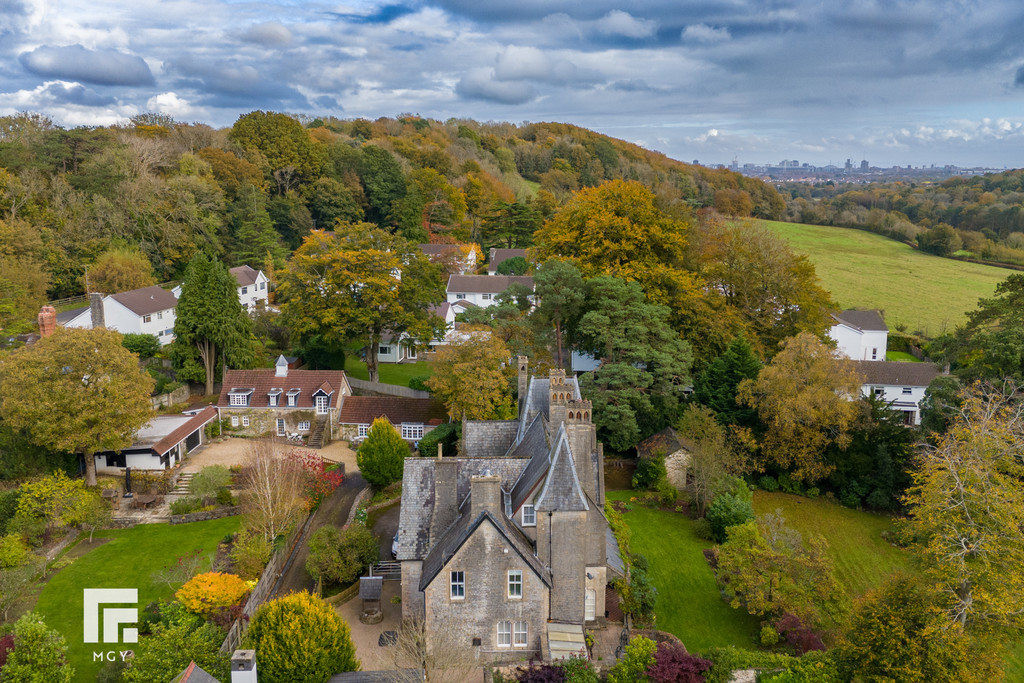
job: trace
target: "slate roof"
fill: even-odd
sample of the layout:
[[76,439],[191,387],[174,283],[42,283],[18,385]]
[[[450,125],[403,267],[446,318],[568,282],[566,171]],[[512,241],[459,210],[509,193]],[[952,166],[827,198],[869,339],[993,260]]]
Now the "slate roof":
[[861,311],[857,310],[849,309],[833,315],[836,320],[862,331],[888,331],[888,328],[883,319],[880,311],[876,310]]
[[490,252],[490,258],[488,268],[488,273],[496,273],[498,265],[507,260],[517,257],[527,258],[527,253],[526,249],[511,248],[493,248]]
[[220,683],[217,679],[200,667],[194,661],[190,661],[189,665],[177,677],[173,679],[171,683]]
[[373,420],[379,417],[385,417],[394,425],[405,423],[421,423],[429,425],[438,425],[449,420],[444,402],[435,399],[425,398],[412,398],[392,396],[346,396],[343,402],[338,424],[372,424]]
[[359,597],[363,600],[381,600],[383,577],[375,576],[377,577],[360,577],[359,582]]
[[493,276],[477,275],[453,275],[449,277],[446,292],[451,293],[484,293],[499,294],[505,291],[513,284],[521,284],[533,291],[534,285],[533,278],[529,276],[513,276],[497,275]]
[[230,273],[234,276],[237,281],[239,286],[248,286],[256,283],[258,275],[261,272],[247,265],[242,265],[230,269]]
[[853,361],[858,373],[865,378],[864,384],[873,385],[884,385],[914,387],[926,387],[938,376],[942,374],[942,370],[937,364],[931,363],[899,362],[893,361]]
[[89,310],[90,306],[84,306],[57,313],[56,318],[57,324],[63,326],[70,322],[79,315],[85,311]]
[[474,458],[499,458],[505,455],[515,440],[520,423],[517,419],[506,421],[464,421],[463,426],[462,448],[467,457]]
[[663,455],[670,455],[681,449],[688,450],[687,446],[670,426],[639,443],[636,447],[639,457],[646,458],[653,457],[659,453]]
[[470,493],[471,478],[484,475],[488,470],[492,475],[500,477],[502,491],[510,490],[530,461],[524,458],[502,458],[494,459],[472,458],[458,458],[457,483],[457,500],[460,506],[464,504]]
[[178,300],[173,293],[155,285],[147,287],[110,295],[110,297],[130,310],[140,316],[176,308]]
[[533,454],[525,469],[512,487],[510,498],[509,514],[514,514],[529,497],[531,493],[544,478],[550,464],[549,449],[547,445],[545,424],[543,416],[537,415],[526,432],[526,436],[514,450],[512,455],[531,453]]
[[[253,389],[249,402],[248,408],[287,408],[286,394],[293,389],[300,389],[295,409],[309,409],[314,408],[313,394],[323,387],[329,387],[330,400],[329,404],[332,409],[337,407],[341,395],[351,395],[351,390],[344,371],[326,370],[289,370],[286,377],[276,376],[276,368],[249,370],[224,370],[222,389],[216,406],[223,408],[241,408],[241,406],[230,406],[228,393],[234,389]],[[278,406],[270,406],[268,395],[271,389],[283,389]]]
[[519,529],[502,515],[493,515],[489,510],[484,510],[471,519],[468,513],[463,513],[433,547],[423,562],[419,591],[425,589],[481,524],[488,522],[494,526],[507,542],[546,585],[551,586],[550,578],[540,561],[534,556],[530,540]]
[[535,501],[536,510],[589,510],[589,506],[581,487],[566,435],[564,424],[561,424],[555,443],[546,481]]

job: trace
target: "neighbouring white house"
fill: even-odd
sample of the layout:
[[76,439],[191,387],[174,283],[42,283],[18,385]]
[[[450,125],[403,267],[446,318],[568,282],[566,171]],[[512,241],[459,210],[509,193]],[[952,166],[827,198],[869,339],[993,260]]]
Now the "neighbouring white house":
[[90,329],[97,327],[105,327],[125,334],[132,333],[150,334],[156,336],[162,345],[170,344],[174,338],[177,299],[173,293],[156,285],[105,296],[97,293],[90,294],[90,306],[81,309],[72,317],[58,320],[64,327]]
[[119,474],[124,467],[141,470],[160,470],[169,469],[180,463],[183,457],[204,443],[204,428],[217,417],[217,409],[209,405],[195,415],[156,415],[138,431],[132,446],[117,452],[102,452],[95,454],[97,474]]
[[829,329],[829,336],[836,341],[838,350],[842,355],[856,361],[886,361],[888,328],[878,310],[861,311],[857,310],[846,310],[832,316],[836,323]]
[[434,263],[451,261],[460,275],[474,272],[481,256],[475,244],[433,244],[427,243],[418,245],[422,252]]
[[[259,306],[261,301],[264,307],[268,304],[269,280],[262,270],[257,270],[247,265],[241,265],[228,270],[236,278],[238,297],[243,309],[250,312]],[[183,285],[179,284],[171,290],[176,298],[180,298]]]
[[534,282],[531,276],[511,276],[497,275],[493,276],[475,275],[451,275],[448,280],[447,291],[447,303],[454,304],[464,302],[483,307],[494,305],[498,296],[514,284],[520,284],[526,286],[530,291],[534,291]]
[[505,261],[517,257],[528,258],[526,249],[510,248],[491,248],[489,252],[489,260],[487,270],[487,274],[490,276],[498,275],[497,269],[500,264]]
[[919,425],[921,421],[920,405],[929,384],[944,371],[935,363],[925,363],[859,360],[855,362],[856,370],[865,379],[861,389],[864,396],[874,396],[890,404],[891,408],[902,413],[905,425]]

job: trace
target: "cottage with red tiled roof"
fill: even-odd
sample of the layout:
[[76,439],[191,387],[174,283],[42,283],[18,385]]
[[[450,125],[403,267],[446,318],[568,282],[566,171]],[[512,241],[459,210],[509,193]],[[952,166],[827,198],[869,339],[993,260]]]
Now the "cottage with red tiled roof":
[[366,436],[374,420],[381,417],[386,418],[399,432],[403,439],[412,442],[418,441],[435,427],[449,420],[444,403],[436,399],[387,396],[350,396],[345,399],[340,415],[341,439],[357,440]]
[[337,421],[344,398],[353,394],[344,371],[326,370],[290,370],[285,356],[279,356],[274,369],[238,370],[225,370],[217,410],[224,428],[253,436],[271,436],[305,438],[309,447],[318,448],[335,438]]

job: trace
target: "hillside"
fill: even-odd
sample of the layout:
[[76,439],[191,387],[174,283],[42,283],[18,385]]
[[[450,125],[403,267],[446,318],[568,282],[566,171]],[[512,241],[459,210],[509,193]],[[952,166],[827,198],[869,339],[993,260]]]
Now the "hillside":
[[890,327],[900,328],[934,337],[952,329],[965,320],[966,313],[975,307],[979,298],[992,296],[996,285],[1014,272],[1006,269],[946,259],[916,251],[905,244],[874,234],[854,229],[765,221],[766,225],[789,241],[795,250],[807,254],[815,266],[819,279],[842,307],[881,308]]

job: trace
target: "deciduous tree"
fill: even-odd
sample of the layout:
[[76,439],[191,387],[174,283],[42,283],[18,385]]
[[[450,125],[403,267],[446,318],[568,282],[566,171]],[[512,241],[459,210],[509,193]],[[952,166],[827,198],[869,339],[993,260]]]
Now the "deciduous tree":
[[48,628],[41,618],[35,612],[27,612],[14,625],[15,646],[8,654],[6,663],[3,667],[3,680],[15,683],[70,683],[74,678],[75,670],[67,661],[67,645],[64,637],[56,630]]
[[87,292],[117,293],[154,285],[156,281],[150,259],[137,248],[121,247],[114,247],[101,254],[92,265],[87,268],[84,284]]
[[157,625],[153,634],[142,639],[134,656],[122,675],[125,683],[150,683],[154,681],[173,680],[193,661],[218,680],[227,680],[230,675],[230,657],[218,651],[224,639],[223,632],[212,623],[205,623],[197,627],[187,623],[168,626]]
[[205,382],[205,394],[213,394],[218,362],[224,367],[245,368],[253,363],[252,322],[242,308],[237,295],[237,283],[224,264],[200,252],[190,262],[186,270],[176,313],[174,351],[180,378]]
[[434,365],[434,372],[427,384],[434,396],[445,403],[452,420],[478,420],[509,419],[515,416],[516,409],[512,397],[512,377],[515,369],[511,362],[511,354],[505,344],[487,328],[471,326],[461,329],[459,338],[438,350]]
[[748,469],[748,459],[744,448],[733,440],[710,409],[700,405],[690,405],[685,409],[675,427],[691,446],[687,470],[699,516],[704,516],[710,503],[726,485],[728,479],[742,474]]
[[139,369],[137,357],[122,347],[120,333],[103,329],[58,329],[53,335],[39,340],[35,345],[16,350],[0,360],[0,418],[12,427],[26,431],[36,443],[52,450],[80,453],[84,458],[87,485],[96,486],[95,453],[99,451],[118,451],[130,445],[136,432],[153,416],[149,398],[154,381]]
[[247,461],[242,477],[244,490],[241,500],[248,528],[259,531],[270,543],[301,517],[305,508],[304,490],[307,478],[299,460],[286,457],[281,453],[278,445],[270,441],[253,440],[247,448]]
[[804,332],[783,342],[783,348],[770,363],[761,370],[756,380],[745,380],[739,384],[738,403],[754,407],[766,429],[760,448],[766,461],[782,468],[793,468],[793,476],[798,480],[816,481],[828,475],[832,468],[821,456],[825,449],[833,443],[844,449],[850,442],[849,430],[859,412],[855,401],[859,398],[862,378],[858,376],[851,361],[844,359],[811,334]]
[[356,340],[366,348],[366,360],[370,381],[378,381],[378,350],[383,334],[387,331],[396,341],[405,332],[417,343],[427,343],[443,333],[444,322],[428,310],[430,306],[444,299],[444,288],[439,271],[420,250],[404,240],[365,223],[338,226],[334,235],[316,231],[306,238],[281,273],[277,293],[286,323],[295,334],[304,339],[316,335],[339,348]]

